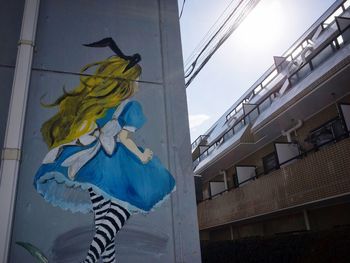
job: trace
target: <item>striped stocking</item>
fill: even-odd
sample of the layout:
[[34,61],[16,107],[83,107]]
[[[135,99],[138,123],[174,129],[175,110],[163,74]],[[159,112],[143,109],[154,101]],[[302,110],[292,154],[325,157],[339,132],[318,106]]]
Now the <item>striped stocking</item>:
[[106,200],[102,196],[95,193],[92,188],[88,188],[89,191],[94,213],[95,217],[95,235],[91,244],[86,258],[84,263],[95,263],[102,255],[103,263],[110,263],[115,262],[115,246],[114,242],[116,233],[120,230],[126,221],[130,217],[130,213],[126,209],[110,200]]

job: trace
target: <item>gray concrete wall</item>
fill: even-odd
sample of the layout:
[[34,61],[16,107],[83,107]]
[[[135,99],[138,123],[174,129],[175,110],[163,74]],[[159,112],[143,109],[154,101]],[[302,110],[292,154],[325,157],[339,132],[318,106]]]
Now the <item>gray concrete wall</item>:
[[345,203],[329,207],[324,207],[319,209],[309,210],[308,213],[310,224],[311,230],[320,231],[327,229],[335,228],[341,226],[350,226],[350,213],[348,212],[350,208],[350,203]]
[[[41,249],[49,258],[49,262],[78,262],[84,258],[92,238],[94,230],[92,215],[74,214],[49,205],[35,191],[32,185],[33,177],[47,151],[40,133],[41,124],[55,113],[55,109],[45,109],[40,106],[40,98],[45,94],[45,101],[52,101],[62,94],[62,87],[69,89],[78,84],[78,77],[69,73],[76,73],[86,64],[106,58],[112,54],[109,49],[95,49],[83,47],[82,44],[91,42],[107,37],[113,37],[126,54],[140,53],[142,57],[142,72],[140,90],[135,99],[141,103],[148,121],[134,136],[137,144],[151,148],[175,177],[177,182],[177,190],[161,208],[145,216],[141,215],[133,216],[117,237],[117,255],[120,262],[150,262],[154,263],[175,262],[200,262],[200,256],[193,176],[191,167],[190,142],[187,115],[187,107],[183,76],[183,70],[177,8],[177,0],[108,0],[104,1],[92,0],[46,0],[41,2],[36,43],[27,110],[23,149],[23,156],[20,171],[10,258],[10,262],[36,262],[23,248],[14,245],[16,241],[30,242]],[[57,73],[63,71],[68,73]]]
[[[7,118],[8,108],[11,94],[11,90],[16,59],[17,51],[17,44],[19,40],[23,10],[24,0],[14,0],[2,4],[0,10],[0,34],[2,37],[2,41],[0,41],[0,79],[1,83],[0,88],[0,148],[2,150],[5,133]],[[1,158],[0,163],[1,165]]]
[[[200,234],[201,240],[208,240],[212,241],[223,240],[233,240],[252,237],[263,236],[269,236],[286,233],[293,232],[307,231],[303,211],[302,209],[286,215],[267,218],[262,218],[258,221],[253,223],[242,223],[232,224],[232,233],[229,225],[226,225],[216,228],[209,229],[201,231]],[[347,202],[330,206],[307,210],[311,231],[322,231],[343,226],[348,226],[350,222],[350,213],[346,212],[350,209],[350,203]]]

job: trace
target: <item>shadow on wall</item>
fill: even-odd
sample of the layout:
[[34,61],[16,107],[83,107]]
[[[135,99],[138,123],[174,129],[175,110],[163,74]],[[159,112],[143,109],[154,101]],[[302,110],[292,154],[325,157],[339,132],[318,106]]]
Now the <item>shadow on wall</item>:
[[297,232],[278,234],[273,236],[244,238],[239,240],[231,241],[207,241],[201,243],[202,259],[202,263],[282,263],[346,263],[350,262],[350,256],[349,252],[350,242],[350,225],[347,225],[321,231]]
[[[117,255],[120,256],[133,254],[144,255],[153,255],[153,257],[158,258],[167,253],[167,245],[169,238],[167,235],[159,231],[150,230],[139,224],[132,223],[134,224],[128,224],[117,234],[116,241],[116,247]],[[53,244],[53,246],[50,257],[54,263],[75,263],[81,261],[86,254],[94,234],[94,230],[91,226],[86,226],[73,229],[57,237]]]

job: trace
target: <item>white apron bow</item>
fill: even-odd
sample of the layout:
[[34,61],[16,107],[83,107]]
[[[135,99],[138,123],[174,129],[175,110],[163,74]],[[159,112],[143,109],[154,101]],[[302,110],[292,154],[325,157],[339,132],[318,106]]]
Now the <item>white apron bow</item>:
[[109,121],[100,129],[95,124],[95,129],[87,134],[83,135],[77,139],[69,143],[61,145],[55,148],[48,152],[43,161],[43,163],[51,163],[55,161],[59,154],[62,147],[69,145],[79,145],[78,142],[85,146],[89,145],[94,142],[97,141],[95,145],[89,148],[80,151],[67,158],[61,165],[68,168],[68,175],[71,180],[73,180],[80,169],[89,161],[94,157],[101,147],[103,148],[107,155],[112,155],[116,147],[116,143],[115,136],[121,131],[122,127],[119,125],[118,118],[128,101],[129,100],[125,100],[119,105],[117,109],[114,113],[112,119]]

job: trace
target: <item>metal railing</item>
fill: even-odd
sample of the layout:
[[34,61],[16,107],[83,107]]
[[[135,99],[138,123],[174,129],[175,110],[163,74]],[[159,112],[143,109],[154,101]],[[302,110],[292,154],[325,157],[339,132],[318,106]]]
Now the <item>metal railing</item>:
[[[350,26],[341,31],[337,31],[337,33],[323,44],[321,48],[310,54],[305,60],[305,62],[292,72],[288,78],[290,84],[288,89],[284,93],[292,89],[300,80],[304,78],[342,47],[342,46],[349,41],[341,36],[345,33],[350,34]],[[195,169],[200,162],[206,158],[220,145],[236,134],[239,131],[246,125],[253,122],[259,115],[269,107],[277,96],[282,87],[282,85],[279,89],[271,90],[264,99],[259,101],[249,112],[245,113],[237,119],[232,127],[225,132],[217,139],[208,145],[208,149],[201,153],[197,159],[193,161],[193,168]],[[265,87],[278,76],[276,74],[265,86]],[[342,8],[343,12],[346,10],[343,2],[339,8]],[[331,26],[335,21],[334,19],[327,27]],[[295,58],[301,55],[300,52]],[[262,82],[269,77],[265,77]],[[329,17],[333,17],[332,13]]]
[[[275,169],[266,174],[263,172],[259,173],[254,176],[243,181],[239,183],[229,187],[226,189],[222,191],[210,196],[207,198],[201,200],[197,200],[197,204],[205,201],[210,200],[225,193],[237,188],[241,185],[249,181],[252,181],[257,179],[262,176],[268,175],[268,174],[277,171],[275,170],[280,170],[282,166],[292,161],[297,160],[301,160],[306,157],[310,154],[316,152],[321,148],[327,145],[338,142],[349,137],[350,136],[350,132],[349,132],[344,129],[344,132],[340,134],[336,135],[333,132],[333,136],[329,138],[330,139],[324,141],[320,144],[314,145],[310,149],[306,150],[302,150],[299,155],[297,155],[292,158],[287,160],[282,163],[279,164],[278,168]],[[329,121],[321,126],[322,127],[317,128],[317,130],[322,128],[324,127],[331,126],[336,122],[340,122],[342,121],[340,117],[338,117]]]
[[190,145],[192,146],[192,150],[196,149],[195,148],[203,143],[205,143],[204,145],[208,144],[207,143],[206,141],[209,137],[209,135],[201,135]]
[[252,93],[248,93],[247,97],[240,102],[231,112],[226,115],[226,121],[228,121],[233,117],[242,109],[244,104],[249,102],[250,101],[258,95],[263,92],[265,92],[268,90],[267,88],[272,81],[278,76],[278,73],[277,68],[273,68],[266,78],[263,79],[251,92]]
[[[299,42],[301,43],[290,50],[287,51],[285,55],[286,58],[277,65],[273,66],[262,76],[262,80],[260,80],[258,84],[254,84],[255,88],[254,88],[248,93],[244,97],[237,106],[234,107],[226,116],[227,121],[232,117],[242,108],[243,104],[248,102],[254,98],[258,95],[263,91],[266,91],[267,87],[277,76],[280,70],[281,65],[285,63],[285,62],[289,62],[294,61],[300,57],[303,50],[309,47],[312,42],[307,35],[307,37]],[[335,17],[340,16],[348,9],[350,1],[347,1],[340,4],[332,14],[331,14],[318,25],[322,27],[322,31],[333,25],[335,22]]]

